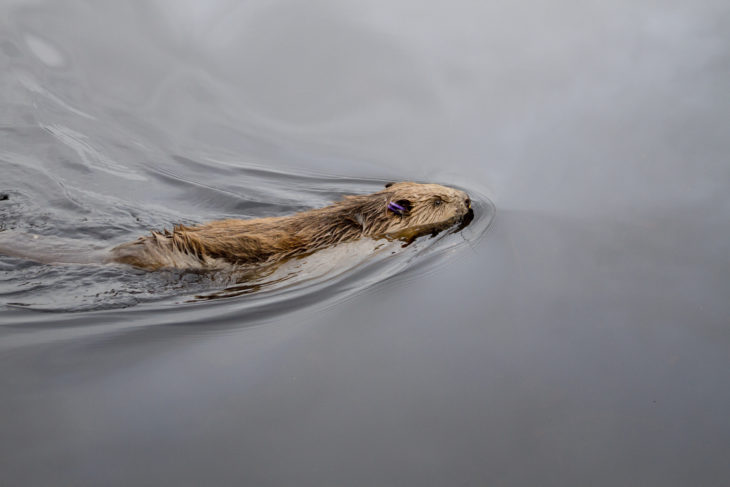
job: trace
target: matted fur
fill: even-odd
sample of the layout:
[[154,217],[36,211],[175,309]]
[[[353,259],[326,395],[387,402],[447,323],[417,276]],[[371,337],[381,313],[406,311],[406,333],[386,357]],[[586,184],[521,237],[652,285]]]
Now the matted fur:
[[[463,220],[470,211],[470,201],[467,194],[462,191],[440,185],[403,182],[388,185],[385,189],[372,194],[349,196],[324,208],[309,210],[288,216],[245,220],[228,219],[195,226],[176,225],[172,231],[154,232],[150,235],[115,247],[109,260],[151,270],[163,268],[215,268],[222,262],[238,265],[278,262],[293,257],[307,254],[338,243],[351,241],[364,237],[412,240],[418,236],[443,230]],[[401,215],[388,209],[388,203],[406,200],[410,205],[410,210]]]

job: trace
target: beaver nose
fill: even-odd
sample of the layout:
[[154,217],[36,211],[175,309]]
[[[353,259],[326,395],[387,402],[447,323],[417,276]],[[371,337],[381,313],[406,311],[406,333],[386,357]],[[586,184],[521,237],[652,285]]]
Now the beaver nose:
[[469,209],[471,208],[471,201],[469,197],[466,197],[465,200],[465,204],[468,210]]

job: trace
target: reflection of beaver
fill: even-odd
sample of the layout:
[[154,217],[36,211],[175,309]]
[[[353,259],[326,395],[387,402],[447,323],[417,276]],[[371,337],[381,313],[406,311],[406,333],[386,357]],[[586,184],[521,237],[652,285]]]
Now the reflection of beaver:
[[246,220],[223,220],[195,226],[177,226],[170,232],[152,234],[113,248],[107,261],[127,264],[150,270],[165,268],[197,268],[216,267],[222,261],[234,264],[276,263],[292,257],[304,255],[338,243],[356,240],[362,237],[412,240],[419,236],[438,232],[458,223],[468,224],[473,216],[469,196],[462,191],[439,185],[403,182],[387,184],[385,189],[369,195],[349,196],[327,207],[306,211],[289,216]]

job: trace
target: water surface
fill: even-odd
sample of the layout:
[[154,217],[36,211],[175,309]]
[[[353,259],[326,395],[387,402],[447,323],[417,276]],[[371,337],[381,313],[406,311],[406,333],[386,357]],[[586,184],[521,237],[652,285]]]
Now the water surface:
[[414,180],[454,185],[471,193],[478,218],[462,232],[417,241],[412,248],[356,249],[310,262],[281,286],[208,301],[194,298],[228,287],[224,278],[182,273],[147,273],[119,267],[51,266],[0,256],[0,480],[7,485],[726,485],[730,452],[730,303],[730,163],[730,8],[722,1],[584,3],[424,2],[176,2],[5,1],[0,6],[0,188],[0,226],[44,237],[64,237],[90,245],[122,242],[154,228],[221,218],[280,215],[327,204],[345,194],[375,192],[385,181]]

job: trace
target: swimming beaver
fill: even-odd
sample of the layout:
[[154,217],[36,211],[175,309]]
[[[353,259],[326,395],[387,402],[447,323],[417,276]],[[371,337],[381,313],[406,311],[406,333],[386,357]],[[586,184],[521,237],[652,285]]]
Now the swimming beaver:
[[440,185],[401,182],[387,184],[385,189],[372,194],[349,196],[326,207],[302,212],[288,216],[243,220],[229,219],[193,226],[176,225],[172,231],[156,232],[113,248],[106,262],[122,263],[149,270],[165,268],[215,268],[223,262],[237,265],[275,263],[297,256],[301,256],[338,243],[357,240],[361,237],[399,239],[409,242],[419,236],[438,232],[459,223],[465,226],[473,217],[470,198],[465,192]]

